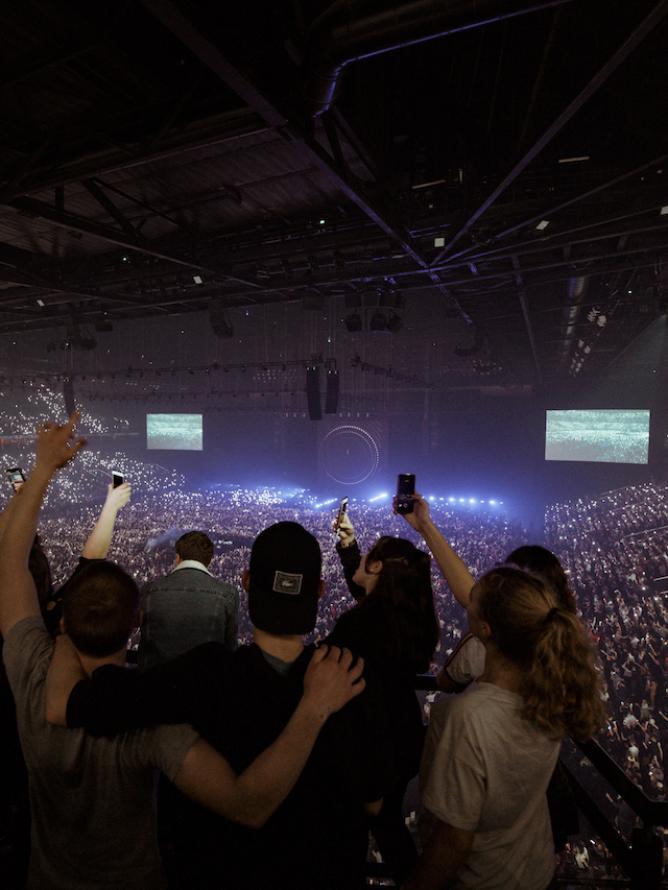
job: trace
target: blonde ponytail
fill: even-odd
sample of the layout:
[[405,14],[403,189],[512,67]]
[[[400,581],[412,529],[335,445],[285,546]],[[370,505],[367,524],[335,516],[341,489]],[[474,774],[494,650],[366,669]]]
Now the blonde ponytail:
[[520,693],[524,702],[523,716],[536,727],[555,739],[568,734],[582,741],[592,736],[605,722],[605,712],[601,697],[602,683],[593,648],[580,619],[570,611],[560,607],[556,595],[541,580],[518,569],[500,566],[484,575],[477,584],[479,616],[491,627],[493,643],[504,657],[521,668]]
[[601,696],[602,688],[601,673],[597,670],[594,652],[580,619],[569,611],[553,608],[548,612],[538,633],[533,658],[523,678],[521,692],[524,702],[524,715],[528,720],[551,736],[558,737],[567,734],[579,740],[586,740],[600,729],[606,718]]

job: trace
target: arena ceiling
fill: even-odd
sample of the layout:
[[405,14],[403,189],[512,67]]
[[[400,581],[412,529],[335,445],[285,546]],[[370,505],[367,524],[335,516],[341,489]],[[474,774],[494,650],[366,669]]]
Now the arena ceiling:
[[93,3],[76,0],[26,0],[0,7],[0,333],[91,325],[101,329],[118,320],[301,300],[311,310],[334,296],[368,308],[432,305],[436,293],[445,313],[470,330],[462,351],[504,357],[498,368],[512,366],[513,383],[601,374],[665,308],[668,294],[668,0],[484,0],[391,2],[374,0],[209,3],[204,0],[133,0]]

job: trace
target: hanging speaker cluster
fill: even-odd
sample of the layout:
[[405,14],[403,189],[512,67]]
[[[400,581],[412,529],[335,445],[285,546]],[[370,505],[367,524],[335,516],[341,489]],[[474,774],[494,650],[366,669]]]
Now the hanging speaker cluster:
[[[321,420],[323,415],[321,400],[320,381],[320,367],[316,364],[311,364],[306,366],[306,394],[309,419],[314,421]],[[324,414],[334,414],[338,413],[339,395],[339,373],[334,363],[326,369],[325,386],[325,405]]]
[[322,415],[320,385],[320,368],[316,365],[308,365],[306,369],[306,393],[309,419],[313,421],[322,420]]
[[69,377],[65,379],[63,386],[63,391],[66,413],[70,417],[76,410],[73,382]]
[[327,370],[326,381],[325,410],[325,414],[337,414],[338,410],[339,394],[339,373],[336,367],[332,367]]

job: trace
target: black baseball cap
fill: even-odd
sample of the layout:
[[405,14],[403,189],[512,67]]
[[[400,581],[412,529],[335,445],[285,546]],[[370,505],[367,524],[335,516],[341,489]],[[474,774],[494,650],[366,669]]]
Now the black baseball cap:
[[316,622],[320,587],[322,560],[320,546],[316,538],[298,523],[285,521],[277,523],[263,530],[254,541],[250,554],[248,603],[251,622],[256,627],[269,633],[282,634],[306,634],[313,630]]

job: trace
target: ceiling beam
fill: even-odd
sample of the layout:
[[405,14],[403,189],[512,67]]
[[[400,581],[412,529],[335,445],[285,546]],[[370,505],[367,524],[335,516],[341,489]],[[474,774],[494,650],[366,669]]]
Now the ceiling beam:
[[[181,295],[170,299],[159,299],[151,302],[144,299],[135,304],[125,306],[104,304],[105,294],[99,293],[88,296],[89,305],[78,306],[78,316],[82,321],[94,319],[106,311],[111,320],[133,319],[154,316],[158,307],[179,306],[179,312],[188,313],[203,310],[202,297]],[[11,324],[0,321],[0,333],[18,332],[24,330],[40,330],[53,328],[62,325],[62,318],[40,313],[39,320]],[[590,276],[614,275],[622,272],[656,268],[656,257],[645,262],[610,266],[587,267],[586,273]],[[298,291],[292,294],[267,290],[261,294],[253,295],[252,305],[301,302],[303,294]],[[527,285],[527,291],[563,283],[573,276],[572,269],[566,268],[560,274],[543,276]],[[251,304],[247,294],[231,294],[227,297],[226,308],[241,308]],[[492,290],[478,289],[465,295],[472,300],[496,298],[499,292],[498,287]],[[406,295],[416,290],[421,292],[440,286],[430,281],[425,281],[418,285],[401,288]],[[514,286],[513,272],[509,272],[506,277],[508,286]],[[85,300],[84,294],[78,294]],[[458,297],[463,296],[460,290]]]
[[97,182],[91,179],[85,179],[81,181],[84,187],[104,210],[118,223],[122,230],[132,238],[139,239],[138,233],[129,221]]
[[56,208],[36,199],[25,197],[9,202],[2,202],[1,206],[33,218],[39,218],[47,220],[55,226],[90,236],[129,251],[137,252],[150,257],[163,260],[173,264],[203,272],[222,281],[233,281],[255,290],[260,287],[257,282],[228,274],[219,270],[204,265],[191,258],[163,252],[137,236],[95,222]]
[[234,112],[216,115],[190,125],[177,133],[166,136],[159,143],[139,148],[131,145],[109,149],[105,144],[104,150],[89,153],[83,157],[66,160],[35,169],[13,189],[7,189],[6,184],[0,191],[0,200],[9,200],[57,186],[161,161],[184,153],[266,133],[267,128],[252,111],[241,109]]
[[391,218],[387,211],[375,198],[371,198],[361,184],[353,181],[351,176],[338,168],[335,161],[309,132],[311,123],[301,125],[288,117],[235,67],[198,27],[169,0],[141,0],[142,4],[207,67],[259,114],[268,126],[279,130],[286,139],[300,144],[312,161],[348,199],[359,207],[367,216],[400,245],[402,250],[419,266],[426,269],[428,260],[417,251],[406,231]]
[[[611,179],[572,198],[546,209],[535,215],[511,226],[492,236],[487,243],[486,247],[502,239],[543,219],[551,220],[560,212],[583,201],[647,171],[658,165],[668,161],[668,154],[665,153],[633,169]],[[477,245],[450,255],[449,260],[457,259],[463,256],[470,257],[471,253],[479,249]],[[511,245],[510,249],[514,249],[515,245]]]
[[608,79],[627,58],[653,30],[668,12],[668,0],[659,0],[651,12],[647,15],[580,92],[545,131],[455,234],[433,260],[434,265],[439,263],[507,189],[536,157],[552,140]]
[[[515,269],[509,267],[488,271],[480,267],[477,275],[445,279],[432,271],[398,268],[395,261],[390,265],[372,263],[357,268],[354,274],[342,276],[323,275],[287,278],[282,276],[273,283],[269,281],[260,285],[251,295],[246,291],[223,291],[219,297],[228,305],[246,305],[250,302],[272,302],[280,299],[299,300],[305,291],[314,287],[339,287],[344,284],[358,284],[362,286],[391,277],[397,279],[398,285],[405,293],[436,287],[453,303],[468,323],[471,319],[453,288],[472,286],[480,296],[490,293],[496,282],[515,282]],[[563,269],[572,276],[574,268],[589,275],[604,274],[612,270],[606,266],[602,270],[599,265],[612,258],[637,262],[638,257],[647,256],[653,259],[668,256],[668,244],[663,241],[656,244],[618,251],[605,250],[574,259],[572,253],[549,262],[537,262],[523,267],[522,272],[525,289],[533,288],[535,281],[527,282],[527,276],[540,276],[540,273]],[[86,291],[86,286],[53,277],[38,276],[15,266],[11,268],[0,265],[0,280],[12,281],[28,287],[54,291],[104,302],[105,290]],[[108,294],[110,301],[123,301],[141,311],[152,308],[197,304],[209,297],[208,290],[192,289],[190,293],[174,293],[168,289],[163,294],[122,296],[112,292]],[[22,301],[21,296],[12,291],[10,306]],[[503,263],[512,263],[512,257],[502,257]],[[0,305],[4,302],[0,292]],[[623,268],[629,268],[628,261]],[[544,283],[541,275],[539,283]]]
[[533,327],[529,313],[527,297],[518,257],[514,256],[512,260],[515,271],[515,280],[517,287],[517,292],[528,338],[536,371],[538,383],[542,383],[542,374]]

